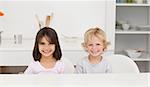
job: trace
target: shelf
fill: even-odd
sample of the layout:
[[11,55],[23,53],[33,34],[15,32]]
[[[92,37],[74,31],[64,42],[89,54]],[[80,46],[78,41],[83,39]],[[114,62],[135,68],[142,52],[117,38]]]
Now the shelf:
[[[139,62],[146,61],[144,62],[149,61],[150,61],[150,53],[142,53],[142,55],[138,58],[130,58],[134,61],[141,61]],[[127,55],[121,52],[117,52],[117,54],[119,54],[126,55],[127,57]]]
[[142,57],[136,58],[131,58],[132,60],[137,61],[150,61],[150,54],[146,53],[144,53],[140,56]]
[[126,30],[117,30],[116,29],[115,34],[150,34],[150,31],[140,31],[130,30],[124,31]]
[[130,6],[141,7],[141,6],[145,7],[149,7],[150,5],[150,4],[147,4],[143,3],[145,4],[141,4],[131,3],[133,4],[129,3],[117,3],[116,6],[121,6],[119,7],[124,6]]
[[[115,38],[115,49],[114,53],[117,54],[121,54],[127,56],[128,56],[126,52],[123,50],[130,49],[140,49],[140,48],[144,50],[145,51],[141,53],[143,54],[137,58],[132,58],[128,57],[138,64],[137,65],[141,72],[149,72],[150,54],[150,4],[149,0],[144,0],[144,3],[116,3],[116,21]],[[124,23],[128,23],[130,26],[128,30],[123,29],[121,26],[122,24],[126,24]]]
[[148,58],[133,58],[131,59],[138,62],[139,60],[139,62],[146,61],[144,62],[149,61],[150,61],[150,57]]

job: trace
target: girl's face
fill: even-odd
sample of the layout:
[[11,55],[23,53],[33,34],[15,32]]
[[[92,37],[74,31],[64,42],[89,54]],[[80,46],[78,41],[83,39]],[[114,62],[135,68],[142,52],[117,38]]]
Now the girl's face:
[[42,37],[42,38],[38,45],[39,47],[39,52],[41,53],[42,57],[53,57],[53,54],[55,50],[55,44],[49,43],[46,38],[47,37]]
[[90,56],[96,57],[100,56],[103,52],[104,48],[104,44],[103,43],[100,39],[95,36],[93,36],[91,40],[88,41],[85,47],[86,47],[86,49],[88,52]]

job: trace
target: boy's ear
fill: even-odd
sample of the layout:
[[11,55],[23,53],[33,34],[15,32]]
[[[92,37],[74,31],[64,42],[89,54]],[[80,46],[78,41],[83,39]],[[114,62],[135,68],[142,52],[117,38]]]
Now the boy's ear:
[[81,44],[85,51],[87,51],[86,44],[85,43],[81,43]]
[[81,43],[81,44],[85,49],[85,43]]

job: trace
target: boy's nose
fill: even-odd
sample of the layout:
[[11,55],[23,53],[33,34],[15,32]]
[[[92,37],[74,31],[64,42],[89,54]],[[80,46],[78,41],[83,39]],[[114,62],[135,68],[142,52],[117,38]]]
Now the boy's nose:
[[94,45],[93,44],[92,49],[96,49],[96,45]]

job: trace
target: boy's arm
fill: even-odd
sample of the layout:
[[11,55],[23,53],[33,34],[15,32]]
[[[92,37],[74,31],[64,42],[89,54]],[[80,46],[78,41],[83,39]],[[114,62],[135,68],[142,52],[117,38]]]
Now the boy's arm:
[[80,74],[83,73],[83,66],[80,64],[76,64],[76,65],[75,69],[76,73]]

